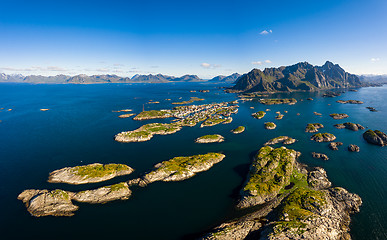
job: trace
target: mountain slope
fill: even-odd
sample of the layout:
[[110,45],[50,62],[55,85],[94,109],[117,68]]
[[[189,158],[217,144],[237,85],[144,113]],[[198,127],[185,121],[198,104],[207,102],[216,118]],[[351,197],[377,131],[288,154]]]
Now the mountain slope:
[[213,78],[209,80],[209,82],[216,83],[234,83],[241,75],[237,73],[234,73],[234,74],[227,76],[220,75]]
[[290,66],[275,68],[267,68],[263,71],[258,69],[254,69],[248,73],[243,75],[237,80],[236,85],[229,91],[242,92],[277,92],[300,91],[313,91],[322,89],[326,89],[348,87],[358,87],[362,86],[360,79],[355,75],[348,73],[337,64],[336,65],[328,61],[322,66],[314,66],[306,62],[301,62]]

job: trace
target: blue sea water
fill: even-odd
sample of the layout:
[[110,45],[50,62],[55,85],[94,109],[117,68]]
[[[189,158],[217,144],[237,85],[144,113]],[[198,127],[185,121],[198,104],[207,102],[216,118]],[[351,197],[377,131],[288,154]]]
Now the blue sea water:
[[[117,118],[121,114],[111,111],[130,108],[136,114],[144,109],[169,109],[173,107],[171,102],[186,100],[194,96],[206,99],[198,104],[236,100],[236,95],[224,93],[217,84],[104,84],[82,85],[51,85],[7,84],[0,85],[0,125],[0,201],[2,209],[0,216],[0,232],[3,239],[22,239],[38,237],[42,239],[105,239],[109,238],[142,239],[188,239],[239,214],[234,208],[239,189],[245,178],[252,155],[269,139],[281,135],[291,136],[298,140],[295,144],[287,146],[303,153],[299,161],[306,164],[325,168],[334,186],[340,186],[360,195],[363,200],[361,212],[352,216],[351,233],[353,239],[387,239],[387,148],[367,144],[362,137],[364,130],[356,132],[345,129],[336,129],[332,125],[348,121],[361,124],[366,127],[387,132],[387,86],[372,88],[362,88],[355,92],[347,92],[336,98],[322,98],[322,92],[275,94],[274,97],[293,97],[298,100],[298,104],[266,106],[256,101],[240,103],[239,111],[231,124],[202,128],[198,126],[188,127],[172,135],[156,136],[150,141],[139,143],[119,143],[114,141],[114,135],[122,131],[133,130],[148,122],[168,122],[172,119],[141,121]],[[73,217],[47,217],[37,218],[30,216],[22,202],[16,199],[18,194],[27,189],[60,189],[76,191],[94,188],[134,178],[151,169],[154,164],[175,157],[211,152],[223,152],[227,157],[208,171],[182,182],[155,182],[144,188],[134,188],[132,197],[126,201],[117,201],[101,205],[79,204],[80,208]],[[95,162],[106,163],[124,163],[136,169],[131,175],[110,180],[106,183],[71,186],[64,184],[51,184],[47,182],[48,173],[56,169]],[[327,143],[317,143],[310,140],[311,133],[304,133],[306,123],[321,122],[325,127],[319,131],[333,133],[344,145],[337,151],[330,150]],[[194,144],[194,138],[211,133],[221,133],[227,141],[215,144]],[[270,110],[262,120],[251,118],[251,113],[269,108]],[[327,161],[311,158],[312,151],[326,153],[331,158]],[[364,101],[363,105],[340,104],[335,102],[340,99],[345,100],[352,99]],[[351,117],[343,120],[335,120],[329,117],[329,113],[346,113]],[[246,132],[234,136],[230,130],[240,125],[246,126]],[[361,148],[359,153],[351,153],[345,148],[350,144],[356,144]],[[275,130],[263,129],[266,121],[273,121],[278,125]],[[282,120],[275,120],[275,111],[287,112]],[[188,92],[201,89],[209,89],[210,93]],[[370,112],[365,106],[375,107],[379,112]],[[158,101],[161,104],[147,104],[149,100]],[[319,112],[323,116],[316,116],[312,112]],[[45,113],[40,108],[50,108]],[[312,97],[314,101],[307,101],[307,97]]]

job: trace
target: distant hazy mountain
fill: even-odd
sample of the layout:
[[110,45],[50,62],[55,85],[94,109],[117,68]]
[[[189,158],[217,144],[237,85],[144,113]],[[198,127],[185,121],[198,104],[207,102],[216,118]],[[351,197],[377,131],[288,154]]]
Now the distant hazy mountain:
[[0,82],[22,82],[24,78],[24,76],[20,74],[17,74],[7,75],[3,73],[0,73]]
[[104,83],[155,83],[178,82],[196,82],[205,81],[194,75],[185,75],[180,77],[176,77],[159,74],[155,75],[150,74],[148,75],[136,75],[131,78],[127,77],[122,77],[115,75],[94,75],[90,76],[82,74],[74,76],[60,75],[54,76],[50,76],[30,75],[25,77],[21,75],[7,75],[3,73],[0,73],[0,82],[13,82],[36,83],[52,83],[64,84],[68,83],[77,84]]
[[360,78],[360,80],[367,83],[374,84],[387,83],[387,75],[362,75],[358,77]]
[[209,82],[218,83],[234,83],[241,75],[237,73],[234,73],[234,74],[227,76],[220,75],[215,77],[210,80],[209,81]]
[[254,92],[278,92],[301,91],[313,91],[323,89],[328,89],[346,87],[359,87],[363,85],[358,76],[348,73],[337,64],[336,65],[328,61],[322,66],[314,66],[306,62],[302,62],[289,66],[284,66],[277,68],[267,68],[263,71],[258,69],[254,69],[248,73],[240,77],[231,91]]

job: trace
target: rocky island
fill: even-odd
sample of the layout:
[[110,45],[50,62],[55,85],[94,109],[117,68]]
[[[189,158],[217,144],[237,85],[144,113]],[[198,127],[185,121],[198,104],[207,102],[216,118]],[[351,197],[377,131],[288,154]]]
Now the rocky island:
[[342,119],[350,117],[346,114],[342,113],[333,113],[328,116],[330,116],[334,119]]
[[240,217],[226,222],[216,227],[201,238],[207,240],[222,239],[226,240],[231,239],[237,240],[248,239],[345,239],[350,239],[349,230],[350,214],[358,212],[362,202],[359,196],[339,187],[332,187],[324,169],[318,168],[307,170],[307,166],[299,164],[296,159],[300,154],[293,150],[284,148],[274,149],[270,147],[264,147],[259,150],[252,163],[246,184],[241,191],[241,199],[237,207],[243,208],[260,205],[256,208],[251,208],[250,212]]
[[367,131],[363,133],[363,137],[368,143],[376,145],[383,146],[387,145],[387,134],[378,130],[367,130]]
[[334,127],[338,128],[336,129],[341,129],[345,128],[353,131],[358,131],[359,129],[361,130],[365,129],[362,125],[349,122],[345,122],[347,123],[339,124],[335,124]]
[[195,140],[196,143],[211,143],[222,142],[224,141],[224,137],[218,134],[215,134],[211,135],[207,135],[200,137]]
[[266,114],[266,112],[262,111],[258,111],[260,112],[253,113],[252,116],[257,119],[262,119]]
[[307,125],[305,129],[305,132],[309,132],[311,133],[318,132],[318,129],[323,128],[325,127],[322,124],[318,123],[311,123],[307,124]]
[[274,99],[261,99],[258,101],[262,104],[268,105],[281,104],[287,104],[292,105],[298,102],[297,101],[297,100],[293,98],[286,98],[282,99],[276,98],[272,98]]
[[329,133],[319,133],[315,134],[311,136],[311,140],[318,142],[327,142],[334,141],[336,138],[333,134]]
[[265,146],[270,145],[274,145],[278,143],[283,143],[284,145],[288,145],[293,144],[296,140],[296,139],[286,136],[280,136],[275,138],[274,138],[268,141],[264,144]]
[[128,114],[124,114],[117,116],[120,118],[128,118],[135,115],[134,113],[130,113]]
[[293,165],[297,155],[296,151],[283,147],[275,149],[269,146],[267,146],[260,149],[254,159],[250,169],[247,181],[241,193],[241,199],[237,206],[239,208],[246,208],[267,202],[275,198],[283,187],[289,184],[290,178],[293,171]]
[[237,134],[241,133],[245,131],[245,127],[243,126],[238,126],[238,127],[230,131],[233,132],[231,133]]
[[338,146],[342,146],[344,144],[341,142],[332,142],[330,143],[329,144],[329,148],[332,150],[338,150]]
[[345,104],[349,103],[350,104],[363,104],[363,102],[362,101],[354,100],[345,100],[347,101],[343,100],[339,100],[335,102]]
[[68,167],[53,171],[49,175],[48,182],[53,183],[64,183],[77,185],[80,184],[93,183],[105,181],[113,178],[119,176],[127,175],[131,174],[134,170],[130,167],[126,165],[122,164],[106,164],[94,163],[94,164],[72,167]]
[[27,208],[28,212],[32,215],[36,217],[49,216],[73,216],[74,214],[73,212],[78,210],[80,208],[72,203],[71,198],[72,193],[62,190],[58,189],[49,191],[50,190],[38,190],[30,189],[24,191],[18,195],[18,199],[22,201]]
[[176,157],[166,161],[159,163],[154,166],[154,170],[146,174],[142,177],[142,181],[148,184],[157,181],[162,181],[166,182],[171,181],[181,181],[193,177],[197,173],[205,171],[209,169],[215,164],[221,161],[225,158],[225,155],[220,153],[208,153],[204,154],[184,157]]
[[351,152],[359,152],[360,151],[360,147],[356,145],[352,144],[351,143],[348,147],[348,150]]
[[329,158],[326,154],[313,152],[311,153],[313,158],[319,158],[325,161],[329,160]]
[[186,101],[178,102],[172,102],[172,104],[177,105],[182,105],[192,103],[196,101],[201,101],[206,100],[201,98],[195,97],[191,97],[190,100]]
[[272,122],[265,122],[264,124],[266,129],[271,130],[275,129],[276,128],[276,124]]
[[88,190],[75,193],[58,189],[52,190],[37,190],[31,189],[23,191],[18,197],[26,206],[29,213],[35,217],[50,216],[73,216],[75,211],[76,211],[80,208],[73,204],[72,200],[80,202],[93,203],[104,203],[116,200],[125,200],[129,198],[131,194],[131,192],[128,187],[127,183],[119,183],[117,184],[103,187],[93,190]]
[[181,130],[182,127],[180,126],[176,123],[167,124],[159,123],[150,123],[152,124],[147,124],[137,129],[132,131],[122,132],[116,135],[115,137],[115,141],[122,142],[141,142],[150,140],[154,135],[163,135],[172,134],[176,132]]

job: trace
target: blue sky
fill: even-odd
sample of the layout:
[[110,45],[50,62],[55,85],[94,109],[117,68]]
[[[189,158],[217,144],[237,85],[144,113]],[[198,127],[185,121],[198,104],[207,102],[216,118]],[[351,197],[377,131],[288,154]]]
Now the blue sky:
[[122,76],[132,76],[136,74],[152,74],[159,73],[178,76],[186,74],[196,74],[203,78],[210,78],[216,75],[228,75],[235,72],[244,73],[254,68],[276,67],[306,61],[316,65],[322,65],[327,59],[339,64],[347,71],[358,74],[387,74],[387,0],[340,0],[252,1],[144,1],[81,1],[34,1],[0,0],[1,11],[0,18],[0,72],[13,73],[49,75],[66,74],[116,74]]

